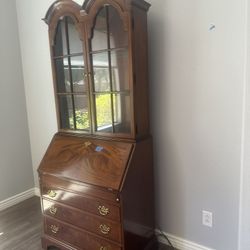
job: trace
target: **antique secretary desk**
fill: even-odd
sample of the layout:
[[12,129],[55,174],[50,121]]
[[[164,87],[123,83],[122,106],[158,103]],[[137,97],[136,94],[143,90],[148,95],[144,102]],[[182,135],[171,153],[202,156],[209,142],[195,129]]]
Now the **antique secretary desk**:
[[150,5],[143,0],[88,0],[81,6],[70,0],[58,0],[50,7],[44,20],[48,24],[58,125],[59,129],[58,133],[54,136],[38,169],[40,182],[44,229],[42,240],[43,249],[116,250],[137,250],[148,249],[154,238],[154,231],[152,142],[149,131],[147,60],[147,11]]

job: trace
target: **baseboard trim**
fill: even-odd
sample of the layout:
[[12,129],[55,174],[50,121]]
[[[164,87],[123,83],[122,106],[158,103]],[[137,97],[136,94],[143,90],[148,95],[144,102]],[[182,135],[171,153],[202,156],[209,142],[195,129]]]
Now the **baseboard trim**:
[[[215,249],[209,248],[198,244],[170,234],[163,232],[167,237],[170,241],[173,246],[179,250],[217,250]],[[168,245],[168,241],[163,237],[158,236],[158,241],[166,245]],[[155,231],[157,236],[158,235],[162,234],[162,232],[160,230],[156,229]]]
[[0,201],[0,211],[4,210],[5,209],[15,205],[19,203],[36,195],[36,188],[32,188],[19,194],[13,196],[9,198],[2,201]]
[[37,187],[34,188],[35,196],[41,197],[39,196],[41,196],[40,193],[40,189]]

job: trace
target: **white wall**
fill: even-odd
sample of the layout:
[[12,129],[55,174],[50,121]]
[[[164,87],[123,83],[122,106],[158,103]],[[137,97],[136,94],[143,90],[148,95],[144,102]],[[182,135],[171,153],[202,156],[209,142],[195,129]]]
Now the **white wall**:
[[[156,191],[157,195],[156,206],[158,226],[164,231],[218,250],[236,250],[238,242],[238,227],[239,213],[242,135],[245,68],[245,24],[246,20],[245,9],[246,0],[224,0],[218,1],[192,0],[188,1],[174,0],[151,0],[152,6],[149,15],[150,63],[151,85],[151,117],[154,142],[156,177]],[[203,209],[213,212],[214,220],[212,229],[205,227],[201,225],[201,213]],[[216,29],[208,31],[211,23],[216,25]]]
[[[237,250],[238,239],[241,170],[247,165],[242,160],[242,136],[244,124],[245,69],[246,0],[224,0],[218,1],[192,0],[188,1],[174,0],[150,0],[152,6],[149,12],[149,37],[151,88],[151,122],[154,139],[155,165],[157,225],[164,231],[218,250]],[[17,8],[25,88],[33,165],[35,176],[38,165],[53,135],[57,131],[48,41],[47,26],[41,21],[53,0],[16,0]],[[212,229],[201,226],[201,213],[203,209],[213,212],[214,224]],[[210,23],[216,24],[216,29],[209,31]],[[83,2],[78,0],[79,5]]]
[[[27,108],[32,158],[35,180],[35,184],[38,188],[37,169],[50,141],[57,130],[54,95],[52,77],[48,36],[48,26],[40,19],[44,18],[47,11],[50,6],[54,1],[52,0],[16,0],[16,4],[18,20],[23,70]],[[76,2],[82,4],[81,0]]]
[[246,10],[248,15],[247,14],[246,37],[246,42],[247,46],[246,53],[246,72],[245,77],[246,75],[245,96],[245,103],[243,111],[244,113],[243,141],[242,159],[241,178],[241,195],[240,212],[239,235],[239,250],[249,250],[250,248],[250,199],[250,143],[250,34],[249,30],[250,24],[250,5],[248,1]]
[[34,185],[30,149],[28,129],[25,98],[21,62],[16,14],[15,1],[13,0],[3,0],[1,3],[4,8],[0,8],[0,31],[1,35],[0,40],[0,74],[1,78],[0,89],[1,96],[0,101],[0,181],[0,201],[4,200],[10,197],[25,191],[33,187]]

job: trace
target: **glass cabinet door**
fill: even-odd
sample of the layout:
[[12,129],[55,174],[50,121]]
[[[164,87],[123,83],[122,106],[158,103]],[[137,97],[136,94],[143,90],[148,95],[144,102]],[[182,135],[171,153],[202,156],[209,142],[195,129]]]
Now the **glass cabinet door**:
[[131,133],[131,123],[130,100],[128,63],[128,33],[124,30],[124,26],[121,18],[117,10],[110,5],[105,5],[97,14],[93,30],[93,35],[90,41],[90,57],[92,76],[92,90],[94,126],[95,132],[124,133]]
[[56,85],[55,89],[58,106],[58,112],[60,127],[60,129],[67,130],[78,130],[90,132],[89,112],[88,91],[85,65],[84,58],[83,45],[73,19],[70,17],[66,16],[58,22],[52,54],[54,65]]

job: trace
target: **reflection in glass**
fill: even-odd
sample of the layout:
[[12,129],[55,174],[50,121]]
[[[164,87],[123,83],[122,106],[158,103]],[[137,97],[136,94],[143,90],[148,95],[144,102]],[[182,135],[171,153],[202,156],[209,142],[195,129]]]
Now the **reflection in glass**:
[[104,6],[99,12],[97,15],[95,23],[95,27],[93,31],[93,36],[91,45],[92,49],[92,51],[96,51],[106,49],[108,48],[107,39],[107,14],[106,9]]
[[61,20],[60,20],[57,27],[55,38],[54,54],[55,56],[59,56],[66,55],[67,53],[67,48],[66,33],[66,29],[65,27],[66,23],[65,18]]
[[68,30],[69,42],[69,54],[77,53],[81,53],[83,52],[82,41],[80,39],[79,33],[77,29],[76,28],[74,21],[69,17],[67,17]]
[[84,76],[85,70],[84,61],[82,56],[78,56],[76,57],[72,57],[70,58],[71,62],[71,71],[72,77],[73,91],[76,92],[86,92],[87,88],[87,85],[85,81],[86,79]]
[[55,60],[56,81],[57,85],[57,92],[60,93],[70,92],[71,91],[70,80],[69,71],[68,58],[61,58]]
[[94,88],[96,92],[110,91],[110,83],[109,70],[108,53],[106,52],[102,53],[92,54],[93,71],[94,77],[93,75],[94,84]]
[[131,132],[130,117],[130,96],[128,95],[117,94],[113,94],[113,103],[114,123],[114,132],[117,133],[129,133]]
[[112,131],[112,118],[111,99],[110,94],[105,94],[103,95],[95,95],[95,102],[96,114],[96,118],[95,116],[97,127],[97,131],[113,132]]
[[[67,55],[75,53],[82,53],[83,51],[82,42],[80,39],[79,33],[74,22],[71,17],[65,17],[59,21],[57,28],[55,37],[54,56],[60,56]],[[68,40],[67,42],[67,38],[68,36]]]
[[113,91],[120,91],[129,90],[129,77],[127,71],[128,73],[128,53],[127,49],[123,49],[123,50],[112,51],[111,56],[111,62],[112,82],[112,87]]
[[59,101],[60,118],[61,128],[64,129],[74,129],[74,124],[73,107],[71,95],[63,95],[58,97]]
[[89,123],[88,106],[88,101],[87,96],[81,95],[74,95],[75,111],[76,129],[79,130],[89,130],[90,125]]
[[119,14],[115,8],[111,6],[108,7],[109,17],[109,22],[108,20],[109,26],[109,34],[110,44],[110,48],[120,48],[127,47],[128,45],[128,32],[125,31],[124,28],[123,22]]

